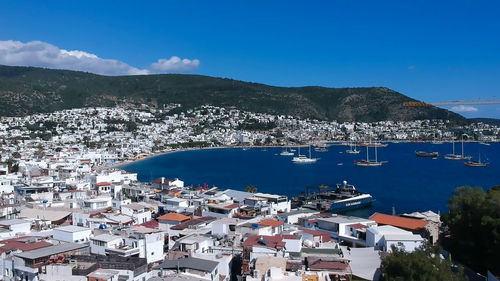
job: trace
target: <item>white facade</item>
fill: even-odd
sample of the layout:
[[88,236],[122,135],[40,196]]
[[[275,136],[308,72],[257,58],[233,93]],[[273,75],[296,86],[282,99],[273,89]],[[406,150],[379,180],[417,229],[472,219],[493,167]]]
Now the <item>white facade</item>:
[[53,235],[54,239],[63,241],[68,242],[81,243],[85,243],[89,241],[90,240],[90,236],[92,231],[88,228],[70,225],[71,226],[64,226],[57,228],[56,227],[53,231]]
[[10,220],[6,220],[0,221],[0,226],[5,229],[8,229],[8,232],[5,232],[5,236],[3,237],[11,237],[20,235],[30,233],[31,229],[31,222],[25,220],[19,219],[12,219]]
[[392,245],[399,247],[403,246],[406,251],[411,252],[422,245],[424,243],[424,239],[419,235],[413,233],[393,226],[387,225],[382,226],[373,226],[367,229],[366,236],[366,242],[368,247],[373,247],[377,250],[387,251],[390,252]]
[[118,246],[122,243],[123,243],[123,239],[120,237],[115,235],[107,234],[101,234],[91,238],[90,246],[90,250],[92,254],[106,255],[106,249],[119,247]]

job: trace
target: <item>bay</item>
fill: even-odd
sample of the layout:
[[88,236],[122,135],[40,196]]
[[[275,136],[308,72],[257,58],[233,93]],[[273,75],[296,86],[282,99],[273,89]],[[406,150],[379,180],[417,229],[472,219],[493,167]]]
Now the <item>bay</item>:
[[[179,178],[189,185],[196,187],[200,184],[214,185],[223,189],[230,188],[240,190],[251,184],[257,187],[259,192],[282,194],[290,197],[300,194],[306,186],[340,183],[345,180],[362,192],[370,193],[376,200],[371,207],[349,212],[348,214],[366,217],[375,212],[392,213],[393,206],[397,213],[431,210],[435,212],[447,212],[447,203],[455,188],[463,185],[478,186],[487,189],[500,184],[500,143],[492,143],[489,147],[478,143],[465,143],[465,155],[471,155],[475,160],[481,152],[481,160],[491,162],[488,167],[466,167],[462,161],[443,159],[444,154],[452,152],[452,143],[435,144],[427,143],[390,143],[387,148],[377,148],[379,161],[388,161],[380,167],[359,167],[354,164],[354,160],[363,160],[366,156],[366,148],[359,148],[362,152],[356,155],[344,153],[348,147],[335,145],[329,147],[327,152],[312,152],[312,156],[321,158],[314,164],[296,164],[291,161],[292,156],[280,156],[281,148],[268,148],[264,152],[260,147],[246,150],[238,148],[193,150],[164,154],[120,167],[126,171],[137,172],[139,181],[148,182],[162,176],[169,178]],[[440,155],[438,159],[415,156],[415,151],[438,151]],[[461,152],[461,144],[456,142],[456,154]],[[370,159],[374,158],[374,149],[370,147]]]

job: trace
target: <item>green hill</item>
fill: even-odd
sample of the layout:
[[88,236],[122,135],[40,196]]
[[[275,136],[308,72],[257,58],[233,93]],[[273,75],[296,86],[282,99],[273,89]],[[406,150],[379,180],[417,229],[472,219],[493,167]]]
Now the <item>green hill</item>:
[[205,104],[220,106],[234,106],[243,110],[276,114],[283,114],[323,120],[354,121],[362,121],[434,119],[447,119],[462,124],[467,120],[459,115],[446,110],[434,107],[403,107],[402,103],[413,99],[392,90],[381,87],[357,88],[293,87],[277,87],[228,79],[196,75],[169,74],[136,76],[103,76],[83,72],[26,67],[0,66],[0,116],[16,116],[86,106],[112,106],[123,102],[159,105],[170,103],[180,103],[185,108],[190,108]]

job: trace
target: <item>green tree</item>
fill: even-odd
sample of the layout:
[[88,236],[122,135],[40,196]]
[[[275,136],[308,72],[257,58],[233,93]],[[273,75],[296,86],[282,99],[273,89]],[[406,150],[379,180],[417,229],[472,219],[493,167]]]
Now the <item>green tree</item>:
[[500,186],[493,187],[486,192],[481,188],[477,187],[473,188],[468,186],[464,186],[456,189],[448,203],[449,213],[443,215],[443,221],[449,227],[450,238],[447,246],[456,258],[465,264],[478,271],[485,274],[487,269],[496,274],[500,274]]
[[257,188],[253,185],[248,185],[245,189],[246,192],[255,193],[257,192]]
[[399,247],[392,246],[392,253],[382,260],[381,269],[381,280],[393,281],[442,281],[440,280],[457,281],[468,280],[463,273],[463,268],[457,266],[457,270],[452,270],[453,265],[449,259],[442,259],[440,255],[441,247],[426,245],[410,253]]

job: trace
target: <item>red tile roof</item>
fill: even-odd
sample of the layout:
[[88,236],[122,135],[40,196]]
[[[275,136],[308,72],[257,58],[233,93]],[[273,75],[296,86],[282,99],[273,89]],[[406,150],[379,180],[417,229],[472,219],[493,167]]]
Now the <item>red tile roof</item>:
[[378,213],[374,213],[369,219],[374,221],[378,224],[385,225],[390,225],[401,228],[409,230],[420,230],[424,228],[427,223],[427,222],[423,220],[407,218],[403,217],[389,215]]
[[277,227],[283,225],[284,223],[280,221],[273,219],[265,219],[261,221],[260,220],[259,225],[266,226]]
[[357,223],[353,224],[347,225],[348,227],[356,229],[364,229],[368,228],[367,226],[359,223]]
[[297,239],[297,235],[279,235],[271,236],[255,235],[251,235],[253,236],[250,236],[243,242],[242,246],[245,247],[262,246],[271,248],[280,249],[284,247],[286,243],[282,240],[285,239]]
[[107,186],[112,184],[109,182],[100,182],[95,185],[97,186]]
[[154,220],[152,220],[147,222],[146,222],[142,224],[141,225],[148,228],[153,228],[153,229],[158,227],[159,225],[158,221]]
[[180,222],[185,221],[190,219],[190,217],[181,214],[175,213],[168,213],[166,214],[159,217],[158,216],[158,220],[165,220],[174,221],[178,221]]
[[300,228],[300,231],[310,234],[314,236],[322,236],[322,242],[328,242],[332,239],[331,238],[330,234],[322,231],[320,231],[304,228]]
[[234,203],[226,206],[223,207],[226,209],[234,209],[239,207],[239,204],[238,203]]
[[[24,240],[30,238],[29,236],[27,237],[23,237],[5,240],[2,240],[1,243],[5,245],[0,247],[0,253],[2,253],[10,251],[16,249],[18,249],[22,251],[28,251],[46,247],[51,246],[54,244],[44,241],[31,242],[27,242]],[[25,241],[20,241],[23,240]]]
[[346,270],[349,265],[348,264],[348,263],[337,261],[329,261],[319,260],[311,264],[309,264],[309,268],[312,270],[337,270],[342,271]]

